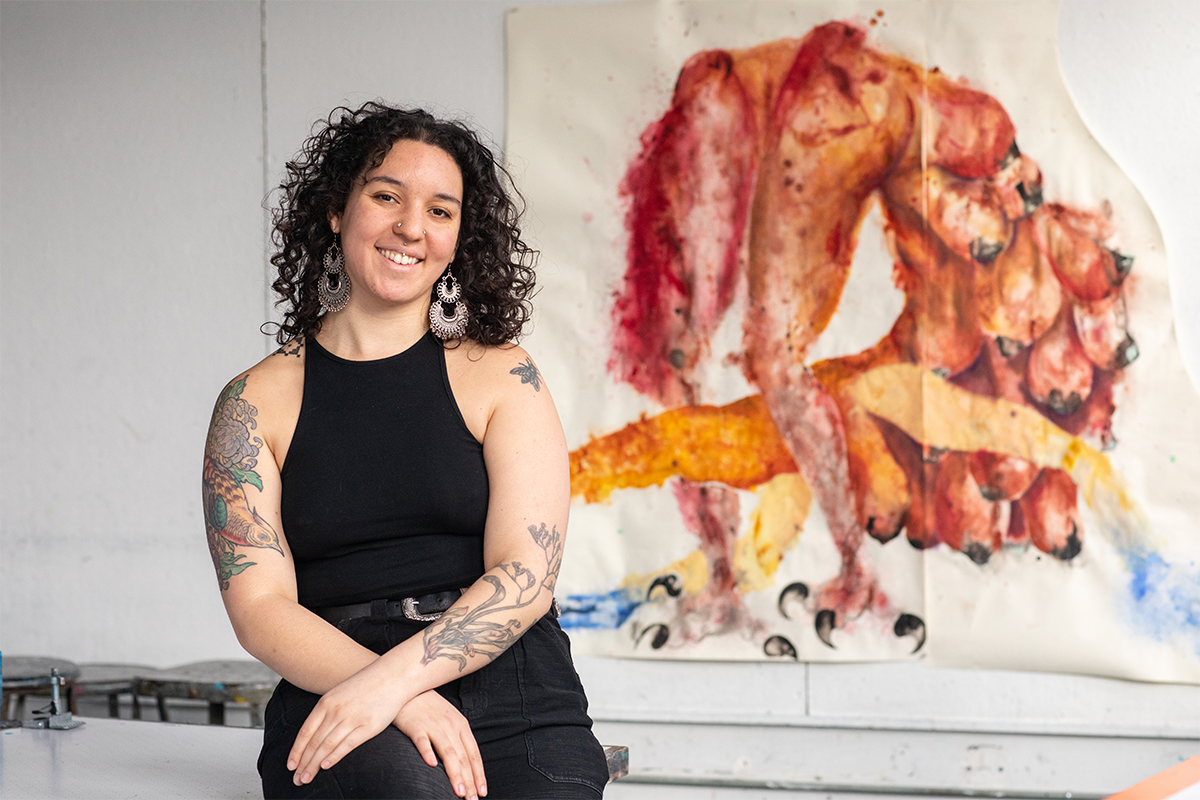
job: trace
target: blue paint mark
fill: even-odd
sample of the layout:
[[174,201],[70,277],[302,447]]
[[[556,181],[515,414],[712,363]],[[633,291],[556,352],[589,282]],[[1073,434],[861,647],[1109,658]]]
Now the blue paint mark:
[[1167,576],[1168,569],[1165,561],[1154,552],[1140,556],[1130,555],[1128,563],[1132,574],[1130,589],[1135,600],[1140,602],[1144,600],[1153,587],[1157,587]]
[[1133,545],[1123,553],[1130,576],[1128,589],[1131,602],[1129,610],[1132,624],[1142,633],[1160,642],[1165,642],[1181,634],[1190,635],[1193,650],[1200,656],[1200,575],[1192,565],[1170,564],[1157,553]]
[[571,595],[560,601],[561,615],[559,622],[563,628],[615,629],[621,626],[643,602],[633,598],[633,593],[626,589],[619,589],[606,594],[589,594]]

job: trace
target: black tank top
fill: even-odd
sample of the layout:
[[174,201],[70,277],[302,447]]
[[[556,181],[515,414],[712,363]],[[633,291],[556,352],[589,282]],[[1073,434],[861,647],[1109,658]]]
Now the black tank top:
[[295,560],[299,603],[309,608],[405,597],[469,586],[483,574],[483,534],[488,505],[488,482],[481,445],[470,433],[452,395],[441,344],[429,332],[405,352],[378,361],[351,361],[332,355],[311,338],[307,341],[302,407],[282,473],[281,513],[284,531]]

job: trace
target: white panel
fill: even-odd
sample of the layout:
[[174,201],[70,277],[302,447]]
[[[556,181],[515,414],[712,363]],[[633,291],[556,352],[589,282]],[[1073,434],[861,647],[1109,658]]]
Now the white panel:
[[212,404],[225,381],[264,355],[257,327],[263,319],[258,5],[252,2],[3,3],[0,29],[2,240],[0,247],[0,413],[3,576],[0,585],[4,651],[55,654],[74,659],[170,662],[239,653],[223,614],[205,542],[199,502],[200,457]]
[[588,693],[592,719],[687,722],[804,722],[806,715],[805,687],[807,664],[663,661],[620,659],[581,656],[576,658],[576,668]]
[[678,725],[647,723],[598,723],[595,730],[603,742],[630,746],[630,782],[680,780],[688,782],[811,790],[823,785],[833,791],[877,790],[994,793],[1070,793],[1074,796],[1105,796],[1134,784],[1193,755],[1200,746],[1200,739],[1165,740],[1087,736],[1051,736],[776,726]]
[[1200,736],[1200,686],[1148,684],[1097,677],[987,670],[936,669],[917,664],[890,664],[824,665],[810,665],[811,714],[816,719],[846,722],[870,720],[871,724],[966,730],[1126,734],[1140,736]]

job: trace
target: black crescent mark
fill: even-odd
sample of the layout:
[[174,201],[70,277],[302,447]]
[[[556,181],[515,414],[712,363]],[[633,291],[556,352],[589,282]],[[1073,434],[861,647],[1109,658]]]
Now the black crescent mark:
[[768,656],[775,657],[789,657],[793,660],[798,660],[798,654],[793,644],[786,638],[780,635],[773,635],[764,642],[763,652]]
[[921,618],[913,614],[903,613],[898,618],[893,628],[896,637],[913,636],[916,641],[916,645],[912,652],[914,654],[921,650],[926,640],[926,626]]
[[786,609],[786,602],[794,597],[803,600],[808,598],[809,590],[806,584],[802,582],[794,582],[785,587],[781,592],[777,602],[777,606],[780,613],[785,619],[791,619]]
[[837,649],[831,640],[831,635],[836,623],[836,613],[831,609],[824,609],[817,613],[815,621],[815,630],[819,639],[832,649]]
[[679,577],[673,573],[660,576],[651,583],[646,593],[646,597],[647,601],[651,599],[655,588],[662,586],[665,592],[671,597],[678,597],[683,591],[679,581]]
[[646,627],[637,637],[636,643],[640,644],[642,639],[645,638],[646,634],[653,631],[653,633],[650,644],[651,648],[655,650],[661,649],[667,642],[669,638],[669,629],[666,625],[660,624],[655,624]]

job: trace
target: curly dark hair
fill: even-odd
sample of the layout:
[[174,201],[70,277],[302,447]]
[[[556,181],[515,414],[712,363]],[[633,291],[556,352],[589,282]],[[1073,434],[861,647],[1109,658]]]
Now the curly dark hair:
[[464,123],[438,119],[423,110],[394,108],[379,102],[369,102],[357,109],[336,107],[326,120],[318,122],[294,160],[287,162],[278,208],[272,209],[272,242],[276,249],[270,260],[279,273],[272,285],[286,311],[275,336],[280,345],[299,336],[313,335],[321,329],[324,316],[317,296],[323,256],[335,241],[328,215],[343,213],[353,188],[365,173],[381,164],[396,141],[412,140],[438,147],[453,158],[462,174],[464,198],[454,268],[469,314],[465,337],[489,346],[517,341],[530,317],[536,254],[521,238],[518,223],[525,206],[510,177],[489,148]]

